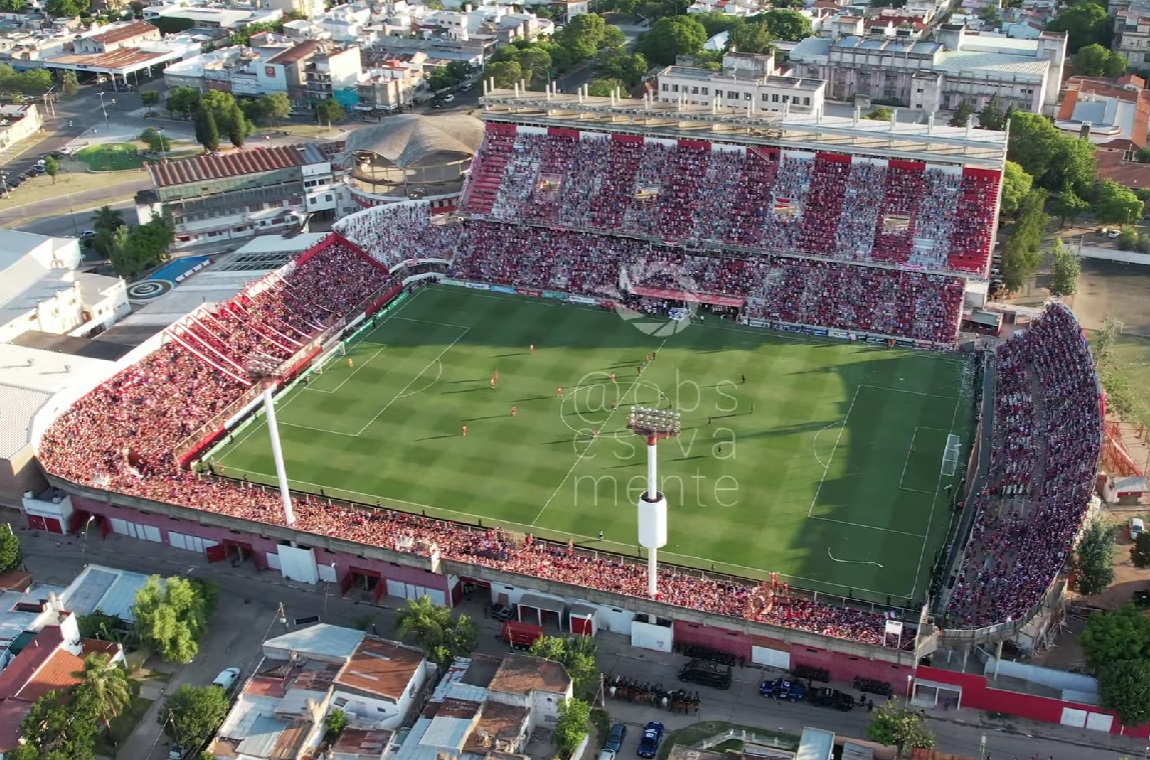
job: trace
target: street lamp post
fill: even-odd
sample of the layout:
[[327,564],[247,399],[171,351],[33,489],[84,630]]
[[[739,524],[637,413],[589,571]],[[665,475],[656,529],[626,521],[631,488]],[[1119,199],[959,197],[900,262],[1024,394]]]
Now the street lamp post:
[[[106,125],[110,123],[106,105],[104,100],[105,92],[101,91],[99,94],[101,104],[101,108],[104,116]],[[110,101],[111,104],[114,105],[116,101],[113,97]]]
[[157,131],[159,132],[160,138],[161,160],[166,159],[166,152],[167,148],[165,132],[165,127],[159,127]]
[[979,760],[985,760],[986,756],[986,748],[987,738],[985,734],[980,736],[979,749]]
[[667,544],[667,499],[658,489],[656,444],[658,440],[675,437],[681,433],[681,420],[679,414],[670,409],[635,407],[629,413],[627,427],[635,434],[647,440],[647,491],[640,496],[638,504],[638,522],[639,544],[648,549],[648,592],[651,599],[658,599],[657,550]]
[[10,189],[8,185],[7,181],[9,174],[5,171],[0,171],[0,183],[2,183],[3,191],[3,197],[8,198],[10,195]]

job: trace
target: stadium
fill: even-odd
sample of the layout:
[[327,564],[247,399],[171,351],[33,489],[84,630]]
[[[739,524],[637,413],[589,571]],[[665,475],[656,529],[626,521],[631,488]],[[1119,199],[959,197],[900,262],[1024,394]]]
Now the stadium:
[[[340,220],[329,238],[229,301],[199,308],[38,419],[38,457],[52,484],[68,495],[58,516],[70,530],[123,533],[277,571],[294,581],[338,583],[345,592],[460,602],[465,589],[483,588],[525,622],[585,634],[608,629],[656,650],[698,644],[764,665],[909,684],[925,654],[1016,637],[1061,592],[1063,568],[1088,507],[1101,444],[1102,395],[1084,337],[1071,311],[1057,302],[1001,342],[960,334],[963,315],[986,304],[1007,135],[945,126],[759,114],[728,109],[557,94],[485,92],[481,143],[468,160],[454,142],[445,154],[451,167],[471,161],[459,195],[383,203]],[[643,447],[626,424],[635,406],[674,410],[683,430],[660,446],[661,489],[670,504],[654,599],[648,596],[647,548],[638,545],[636,506],[644,476]],[[380,164],[369,152],[427,180],[444,175],[419,156],[378,132],[356,143],[357,165]],[[394,194],[404,181],[378,174]]]

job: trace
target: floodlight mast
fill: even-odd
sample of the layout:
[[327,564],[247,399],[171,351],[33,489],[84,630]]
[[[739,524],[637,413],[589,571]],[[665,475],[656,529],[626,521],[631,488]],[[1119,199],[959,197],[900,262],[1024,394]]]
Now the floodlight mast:
[[681,431],[681,416],[672,410],[644,407],[633,407],[628,416],[627,426],[633,433],[647,440],[647,489],[638,501],[638,520],[639,544],[648,549],[648,592],[651,599],[658,599],[657,550],[667,544],[667,500],[658,488],[657,457],[657,441],[679,435]]
[[249,378],[263,386],[263,403],[271,444],[286,525],[292,527],[296,520],[286,473],[274,403],[274,392],[281,378],[278,372],[278,362],[272,358],[264,355],[254,355],[249,358],[246,369]]

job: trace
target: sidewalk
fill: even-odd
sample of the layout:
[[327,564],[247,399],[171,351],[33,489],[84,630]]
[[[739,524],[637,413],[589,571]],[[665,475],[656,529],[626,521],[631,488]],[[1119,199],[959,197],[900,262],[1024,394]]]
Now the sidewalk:
[[[158,544],[111,535],[106,540],[93,535],[89,540],[18,530],[28,569],[39,581],[66,584],[87,564],[102,564],[146,573],[177,574],[208,579],[220,587],[221,606],[193,664],[177,669],[132,737],[120,748],[120,760],[163,760],[164,744],[156,718],[164,695],[184,683],[207,684],[225,667],[240,666],[249,671],[258,662],[261,641],[284,631],[277,621],[277,605],[282,602],[289,620],[316,615],[333,624],[377,629],[380,636],[394,636],[393,610],[404,602],[387,596],[379,606],[362,599],[340,597],[332,583],[310,586],[285,580],[274,571],[256,572],[249,563],[236,568],[227,563],[208,564],[202,555]],[[735,669],[732,689],[725,691],[687,685],[701,696],[698,715],[679,715],[655,708],[608,699],[606,707],[613,720],[640,726],[653,719],[664,723],[670,731],[701,721],[721,721],[795,734],[805,726],[825,727],[846,736],[864,737],[869,714],[860,708],[845,714],[804,703],[777,702],[757,695],[760,680],[782,676],[782,672],[753,666]],[[1145,749],[1145,741],[1018,719],[996,719],[970,710],[936,710],[925,712],[941,750],[977,758],[981,736],[987,736],[993,756],[1029,758],[1034,753],[1057,760],[1114,760],[1116,751],[1138,754]],[[671,689],[680,688],[676,674],[685,660],[682,655],[631,648],[627,636],[602,632],[598,635],[599,663],[605,676],[623,675]],[[486,616],[486,600],[481,592],[459,606],[476,620],[480,631],[477,651],[495,654],[508,651],[499,637],[499,622]],[[854,694],[849,684],[835,683],[829,686]],[[628,745],[637,740],[638,731],[631,730]]]

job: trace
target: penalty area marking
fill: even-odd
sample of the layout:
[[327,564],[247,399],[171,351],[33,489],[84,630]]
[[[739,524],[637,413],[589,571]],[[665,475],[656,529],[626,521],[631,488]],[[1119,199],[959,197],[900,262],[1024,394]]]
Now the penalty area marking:
[[874,561],[858,560],[847,560],[834,557],[829,546],[827,548],[827,553],[829,558],[836,563],[848,564],[871,565],[875,566],[879,568],[884,568],[884,565]]

